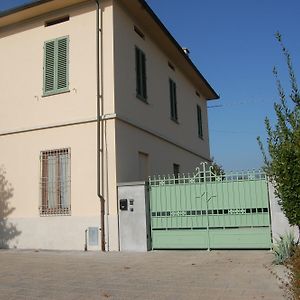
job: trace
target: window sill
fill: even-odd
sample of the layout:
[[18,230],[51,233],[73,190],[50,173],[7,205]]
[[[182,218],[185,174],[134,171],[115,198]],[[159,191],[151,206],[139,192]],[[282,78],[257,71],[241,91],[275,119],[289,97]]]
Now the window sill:
[[178,120],[178,119],[171,118],[170,120],[177,124],[178,126],[180,124]]
[[148,103],[147,98],[145,98],[142,96],[138,94],[136,94],[136,98],[145,103],[145,104],[149,104],[149,101]]
[[64,90],[58,91],[53,92],[45,93],[41,96],[44,98],[51,96],[58,95],[66,93],[68,93],[71,91],[68,89]]
[[71,216],[71,212],[70,208],[41,208],[39,209],[40,217],[44,217],[67,216]]

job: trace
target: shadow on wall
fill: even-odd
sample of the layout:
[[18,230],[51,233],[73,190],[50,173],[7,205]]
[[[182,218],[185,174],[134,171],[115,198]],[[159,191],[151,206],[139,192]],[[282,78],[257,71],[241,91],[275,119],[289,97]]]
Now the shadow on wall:
[[5,178],[6,173],[4,169],[0,165],[0,249],[5,249],[9,248],[9,241],[13,240],[17,236],[21,234],[21,232],[17,230],[16,226],[8,222],[8,216],[16,209],[12,207],[11,208],[9,200],[13,197],[13,189],[10,183]]

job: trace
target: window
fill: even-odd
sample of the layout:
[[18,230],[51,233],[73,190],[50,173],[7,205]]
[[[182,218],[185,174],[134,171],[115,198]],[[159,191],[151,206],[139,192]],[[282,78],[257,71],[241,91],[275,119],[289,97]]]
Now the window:
[[69,70],[69,37],[61,37],[44,43],[44,83],[43,92],[45,96],[56,94],[69,91],[69,80],[68,76]]
[[40,215],[68,215],[71,213],[70,196],[70,149],[61,149],[55,150],[45,151],[41,152],[40,158],[41,162],[41,183],[40,181],[41,188],[40,211]]
[[65,16],[55,19],[47,21],[46,21],[44,26],[47,27],[59,24],[65,22],[69,21],[70,17],[68,16]]
[[178,121],[177,106],[177,102],[176,87],[176,83],[171,79],[169,79],[170,98],[170,103],[171,115],[171,119],[176,122]]
[[136,93],[138,98],[146,102],[147,98],[147,94],[146,77],[146,59],[145,55],[143,51],[136,47],[135,50],[136,70]]
[[175,164],[174,162],[173,167],[173,173],[176,178],[178,178],[178,177],[180,173],[180,165],[179,164]]
[[199,105],[197,105],[197,113],[198,129],[198,135],[202,140],[203,138],[203,134],[202,119],[202,113],[201,109]]

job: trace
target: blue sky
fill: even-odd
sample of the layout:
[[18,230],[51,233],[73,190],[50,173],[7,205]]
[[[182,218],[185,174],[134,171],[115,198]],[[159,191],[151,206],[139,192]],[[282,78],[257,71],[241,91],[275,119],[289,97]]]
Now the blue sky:
[[[285,43],[292,55],[296,74],[300,67],[300,40],[299,36],[300,14],[300,0],[226,0],[212,0],[208,1],[190,0],[147,0],[148,3],[181,45],[190,49],[192,59],[201,72],[221,96],[221,100],[209,102],[209,119],[211,154],[227,170],[255,169],[263,165],[260,151],[256,141],[258,134],[265,139],[264,119],[267,115],[274,121],[273,104],[278,98],[271,69],[276,65],[279,69],[284,86],[289,88],[286,69],[280,49],[274,37],[274,33],[278,30],[282,33]],[[0,2],[0,10],[31,1],[10,0]],[[223,107],[213,107],[219,105]]]
[[265,138],[264,117],[268,116],[274,121],[273,104],[278,98],[272,73],[273,65],[278,67],[282,80],[288,91],[289,86],[285,64],[278,44],[274,37],[274,33],[278,30],[282,33],[286,45],[292,54],[296,74],[300,67],[300,40],[299,36],[300,14],[300,1],[296,0],[226,0],[212,0],[208,1],[190,0],[183,1],[179,0],[147,0],[150,5],[182,46],[187,47],[191,50],[191,57],[199,69],[221,96],[221,100],[209,102],[209,106],[223,105],[223,107],[209,109],[209,121],[211,153],[219,163],[223,165],[226,170],[259,168],[262,164],[262,157],[255,138],[259,135]]

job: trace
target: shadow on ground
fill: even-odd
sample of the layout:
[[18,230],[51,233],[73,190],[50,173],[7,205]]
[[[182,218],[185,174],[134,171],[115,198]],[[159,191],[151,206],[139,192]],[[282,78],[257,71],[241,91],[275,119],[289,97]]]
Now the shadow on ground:
[[22,233],[16,228],[16,226],[8,221],[8,216],[16,209],[10,205],[10,200],[13,196],[13,188],[11,184],[6,180],[6,172],[3,167],[0,166],[0,249],[5,249],[9,248],[9,242]]

